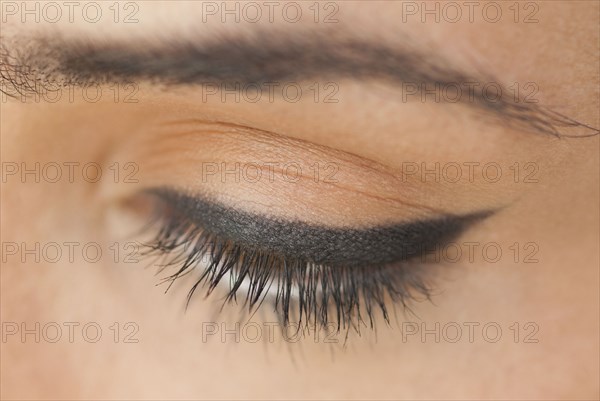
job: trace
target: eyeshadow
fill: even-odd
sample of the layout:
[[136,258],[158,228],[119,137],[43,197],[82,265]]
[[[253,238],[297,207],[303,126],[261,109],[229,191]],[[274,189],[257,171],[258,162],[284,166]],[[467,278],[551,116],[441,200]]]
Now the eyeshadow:
[[332,266],[359,266],[380,265],[409,260],[427,253],[456,238],[472,225],[491,215],[494,211],[483,211],[462,215],[443,215],[433,218],[399,223],[357,228],[335,228],[310,224],[299,221],[289,221],[265,215],[249,213],[232,208],[203,196],[185,194],[169,188],[151,189],[145,192],[158,198],[169,213],[179,214],[203,229],[222,238],[251,249],[260,249],[311,263]]

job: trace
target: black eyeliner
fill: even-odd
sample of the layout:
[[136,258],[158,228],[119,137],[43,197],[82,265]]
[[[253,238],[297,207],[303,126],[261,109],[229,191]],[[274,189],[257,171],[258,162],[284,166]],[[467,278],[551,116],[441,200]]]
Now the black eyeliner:
[[170,212],[179,214],[210,233],[249,249],[256,249],[319,265],[352,267],[357,266],[385,265],[390,263],[406,261],[425,254],[456,238],[474,224],[491,215],[494,211],[484,211],[461,215],[444,215],[428,219],[362,228],[334,228],[309,224],[298,221],[288,221],[263,215],[244,212],[200,196],[186,194],[170,189],[163,188],[147,191],[160,199]]

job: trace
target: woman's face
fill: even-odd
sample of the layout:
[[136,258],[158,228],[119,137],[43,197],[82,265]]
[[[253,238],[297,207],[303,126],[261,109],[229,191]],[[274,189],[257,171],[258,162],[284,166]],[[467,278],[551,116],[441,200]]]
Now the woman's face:
[[335,2],[2,2],[1,110],[2,174],[1,365],[2,399],[585,399],[599,397],[599,30],[599,3],[587,1],[475,2],[341,1]]

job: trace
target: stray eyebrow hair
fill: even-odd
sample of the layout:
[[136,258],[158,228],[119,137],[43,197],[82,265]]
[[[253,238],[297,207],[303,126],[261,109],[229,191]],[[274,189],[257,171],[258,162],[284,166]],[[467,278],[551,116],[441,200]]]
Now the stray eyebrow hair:
[[214,235],[246,248],[272,252],[285,257],[289,257],[319,265],[351,267],[359,267],[381,265],[397,262],[408,261],[436,250],[440,246],[455,238],[474,224],[493,214],[492,210],[463,215],[445,215],[423,220],[361,228],[334,228],[309,224],[298,221],[288,221],[268,216],[249,213],[241,211],[201,196],[182,193],[170,188],[161,188],[144,191],[146,195],[152,195],[162,201],[157,212],[157,217],[173,213]]
[[[202,41],[185,38],[156,39],[148,43],[141,41],[102,42],[56,38],[31,40],[28,51],[16,54],[5,47],[0,53],[0,91],[21,93],[30,91],[38,81],[74,85],[85,85],[106,83],[148,81],[170,85],[197,85],[218,84],[236,90],[238,86],[263,85],[284,81],[333,80],[350,79],[358,81],[377,80],[406,90],[406,85],[412,85],[416,95],[435,85],[473,88],[467,96],[459,96],[457,103],[485,112],[501,123],[514,128],[548,134],[558,137],[583,137],[600,134],[599,130],[532,102],[514,99],[512,93],[495,78],[481,74],[473,75],[453,67],[451,62],[433,51],[426,53],[407,40],[404,47],[394,47],[377,41],[338,34],[311,31],[301,33],[259,31],[253,34],[221,36],[215,39]],[[492,100],[484,91],[484,84],[495,83],[503,92]],[[592,132],[586,135],[566,135],[559,130],[577,127]]]

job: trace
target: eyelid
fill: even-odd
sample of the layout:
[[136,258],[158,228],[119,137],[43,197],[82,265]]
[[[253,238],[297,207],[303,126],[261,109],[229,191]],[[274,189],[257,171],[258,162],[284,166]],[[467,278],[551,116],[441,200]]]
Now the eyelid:
[[[276,215],[317,224],[348,226],[373,226],[386,221],[418,219],[445,214],[467,214],[473,211],[469,205],[478,198],[492,207],[500,206],[510,199],[515,186],[510,187],[501,198],[488,202],[488,190],[482,185],[474,185],[466,180],[450,184],[442,180],[423,180],[421,174],[405,174],[403,161],[392,162],[388,164],[324,145],[275,133],[270,134],[252,128],[204,119],[175,119],[164,116],[144,130],[146,136],[135,141],[136,148],[131,152],[139,159],[150,160],[140,177],[146,188],[165,186],[206,193],[224,203],[235,206],[242,204],[249,212],[260,213],[269,206]],[[331,181],[329,173],[328,165],[333,165],[335,173]],[[300,203],[299,207],[289,207],[294,203]],[[354,213],[363,209],[366,213]],[[285,168],[291,164],[291,171]]]
[[[403,244],[388,240],[383,236],[369,238],[370,230],[339,230],[271,220],[267,217],[241,213],[207,199],[166,188],[158,188],[143,193],[158,202],[153,217],[159,225],[158,233],[149,245],[149,255],[158,255],[161,261],[161,271],[170,266],[177,269],[162,280],[171,283],[190,272],[195,272],[199,275],[188,294],[188,304],[197,289],[204,288],[207,296],[225,284],[230,284],[223,303],[236,302],[244,296],[243,303],[251,312],[262,305],[264,301],[270,302],[284,325],[294,320],[307,326],[337,324],[338,331],[344,328],[357,328],[366,323],[365,318],[373,329],[376,312],[380,311],[385,321],[389,323],[389,308],[398,305],[405,307],[412,301],[430,298],[431,290],[427,265],[410,258],[415,255],[395,253],[395,247]],[[437,230],[423,223],[396,226],[403,234],[402,239],[408,241],[426,240],[428,245],[443,239],[451,239],[469,226],[491,214],[490,211],[469,216],[446,216],[430,222],[439,224]],[[327,237],[342,234],[342,246],[337,249]],[[285,230],[290,230],[297,242],[291,241]],[[309,253],[315,251],[316,246],[321,255],[317,257]],[[360,235],[373,241],[361,243]],[[377,234],[390,234],[385,229]],[[357,235],[343,236],[349,232]],[[357,242],[347,242],[348,238]]]

